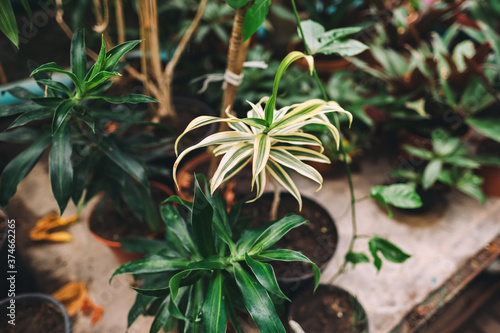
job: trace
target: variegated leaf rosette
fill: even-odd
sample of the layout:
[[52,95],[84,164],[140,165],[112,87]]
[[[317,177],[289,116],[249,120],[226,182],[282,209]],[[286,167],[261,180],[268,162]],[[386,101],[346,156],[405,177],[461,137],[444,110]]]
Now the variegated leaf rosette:
[[[273,178],[295,197],[301,208],[302,202],[300,193],[289,174],[288,169],[294,170],[300,174],[318,183],[320,190],[323,180],[322,175],[305,161],[313,161],[323,163],[330,163],[329,159],[323,154],[323,148],[320,140],[315,136],[302,131],[303,127],[310,124],[324,125],[339,143],[339,133],[325,114],[335,112],[346,114],[352,123],[352,115],[341,107],[337,102],[314,99],[298,104],[275,110],[275,103],[279,81],[284,71],[289,64],[298,58],[305,57],[311,65],[311,58],[299,52],[292,52],[285,58],[281,64],[276,77],[272,96],[263,98],[256,104],[249,102],[251,109],[247,114],[247,118],[240,119],[234,116],[226,109],[227,118],[207,116],[201,116],[193,120],[177,139],[175,145],[177,154],[177,145],[185,133],[206,125],[219,122],[226,122],[231,130],[213,134],[204,139],[199,143],[188,148],[180,154],[174,164],[173,173],[175,182],[177,182],[176,174],[179,163],[186,154],[201,147],[214,146],[213,153],[217,156],[223,156],[210,182],[212,193],[222,183],[232,177],[252,161],[252,187],[256,184],[257,194],[252,201],[256,200],[263,194],[268,176]],[[319,150],[308,148],[312,146]]]

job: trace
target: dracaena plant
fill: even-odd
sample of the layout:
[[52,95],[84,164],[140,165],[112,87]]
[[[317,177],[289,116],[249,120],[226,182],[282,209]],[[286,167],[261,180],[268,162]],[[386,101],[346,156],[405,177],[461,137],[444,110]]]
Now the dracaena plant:
[[[17,116],[4,133],[0,133],[0,140],[9,142],[16,141],[34,142],[31,146],[14,158],[4,169],[0,186],[0,204],[5,205],[15,193],[18,185],[30,172],[45,151],[49,150],[49,171],[53,194],[62,213],[71,199],[78,204],[86,187],[88,198],[107,187],[115,188],[126,202],[142,202],[149,196],[149,186],[144,157],[138,156],[142,146],[152,144],[152,140],[135,141],[122,135],[122,129],[132,122],[138,122],[138,112],[133,113],[123,105],[111,110],[104,110],[96,106],[96,101],[115,103],[137,103],[154,102],[155,100],[143,95],[132,94],[119,97],[109,97],[103,94],[112,84],[111,78],[120,74],[116,70],[123,55],[137,45],[140,41],[130,41],[119,45],[108,51],[103,39],[98,59],[88,71],[83,30],[77,30],[73,36],[71,48],[71,70],[64,70],[55,63],[49,63],[36,68],[32,73],[38,84],[45,92],[45,97],[40,97],[20,87],[13,88],[9,92],[23,102],[0,107],[0,117]],[[55,72],[67,75],[74,85],[73,89],[53,79],[47,72]],[[150,215],[155,208],[146,209],[146,204],[142,205],[134,204],[136,215],[144,217]],[[50,126],[43,126],[37,129],[29,128],[30,121],[52,119]],[[111,130],[104,125],[113,122],[119,128]],[[108,173],[113,177],[103,177]],[[125,117],[124,110],[130,115]]]
[[[291,169],[316,182],[321,187],[323,180],[321,174],[312,167],[308,165],[303,161],[314,161],[322,163],[330,163],[329,159],[321,153],[323,148],[318,138],[302,131],[303,127],[312,124],[322,125],[328,129],[336,140],[339,141],[339,132],[330,122],[326,114],[336,112],[346,114],[352,121],[351,114],[339,106],[337,102],[312,99],[305,102],[275,110],[279,82],[286,68],[294,61],[300,58],[306,58],[312,70],[313,64],[313,58],[300,52],[294,51],[287,55],[279,66],[275,79],[271,96],[262,98],[257,104],[249,103],[252,109],[247,113],[247,118],[238,118],[234,116],[227,110],[227,118],[204,116],[199,117],[193,120],[176,140],[176,147],[184,134],[205,125],[218,122],[226,122],[231,130],[217,133],[206,138],[199,143],[183,151],[178,157],[174,165],[174,180],[176,180],[176,170],[183,157],[192,150],[202,147],[211,146],[216,146],[213,151],[216,156],[223,156],[211,180],[211,188],[212,192],[222,183],[230,178],[252,161],[252,185],[256,184],[257,194],[255,200],[261,196],[265,188],[267,176],[281,185],[294,196],[301,207],[301,196],[299,191],[291,178],[287,170]],[[311,146],[319,147],[319,152],[309,147]]]
[[[136,250],[140,247],[148,253],[145,258],[124,264],[115,271],[113,276],[126,273],[133,274],[144,282],[136,289],[138,295],[128,317],[129,326],[142,314],[147,313],[156,315],[149,332],[155,333],[162,329],[169,331],[176,327],[178,332],[225,332],[229,319],[237,332],[242,332],[236,313],[237,309],[248,313],[262,332],[285,332],[271,298],[287,299],[279,287],[270,261],[301,261],[312,265],[315,278],[315,288],[318,284],[320,275],[319,268],[300,252],[275,248],[276,242],[292,229],[308,222],[298,215],[289,215],[276,222],[270,223],[251,229],[243,227],[239,214],[239,205],[234,205],[228,213],[225,201],[218,190],[212,194],[203,178],[204,192],[196,179],[194,186],[194,202],[187,202],[175,196],[170,197],[161,207],[161,214],[167,230],[165,242],[146,239],[122,242],[124,247]],[[188,212],[187,217],[183,217],[180,208]],[[180,207],[170,204],[177,203]]]

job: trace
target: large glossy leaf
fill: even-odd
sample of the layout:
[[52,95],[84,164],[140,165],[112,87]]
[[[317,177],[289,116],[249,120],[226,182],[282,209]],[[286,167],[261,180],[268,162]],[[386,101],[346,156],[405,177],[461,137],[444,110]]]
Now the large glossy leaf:
[[148,180],[144,166],[134,158],[123,152],[118,148],[115,142],[107,138],[103,138],[99,145],[104,154],[115,164],[128,174],[138,181],[146,188],[148,188]]
[[85,76],[86,72],[86,57],[85,34],[85,30],[81,28],[75,30],[72,39],[70,54],[71,71],[74,73],[79,81],[82,82]]
[[50,134],[44,134],[28,148],[13,159],[5,168],[2,174],[0,185],[0,206],[6,206],[11,197],[15,194],[18,184],[26,177],[36,164],[41,157],[43,153],[50,143]]
[[238,286],[243,296],[243,300],[246,308],[249,313],[261,332],[266,332],[273,333],[277,332],[284,333],[285,330],[278,316],[273,303],[265,288],[260,285],[259,282],[249,275],[237,262],[233,267],[234,268],[233,272]]
[[52,189],[52,191],[60,209],[62,215],[73,192],[73,175],[72,154],[71,125],[68,123],[64,123],[54,135],[52,139],[52,147],[49,156],[49,172]]
[[292,229],[307,223],[307,221],[302,217],[298,215],[288,215],[279,220],[272,224],[256,239],[248,252],[251,256],[252,255],[258,254],[272,246],[278,241],[287,233]]
[[203,326],[207,332],[222,333],[226,333],[227,320],[227,316],[225,308],[225,303],[223,299],[223,294],[222,292],[224,279],[222,273],[219,271],[214,271],[212,275],[202,307]]
[[167,322],[170,316],[169,309],[169,305],[171,300],[169,295],[162,302],[157,311],[155,314],[155,317],[151,325],[149,333],[156,333],[160,331]]
[[65,100],[58,105],[55,111],[52,124],[52,134],[54,135],[62,125],[63,125],[64,121],[70,112],[77,103],[77,101],[72,99],[67,99],[69,100]]
[[191,223],[193,231],[194,240],[202,256],[206,258],[216,253],[213,234],[212,223],[213,209],[203,193],[197,181],[195,181],[195,188],[193,200],[193,209],[191,215]]
[[250,7],[245,15],[244,21],[242,29],[243,39],[246,40],[252,36],[264,22],[266,17],[269,10],[269,6],[271,5],[271,0],[255,0],[251,7]]
[[436,181],[437,180],[442,169],[443,164],[441,160],[440,159],[436,159],[429,162],[424,171],[422,181],[422,185],[424,189],[429,189]]
[[186,310],[186,318],[189,319],[185,322],[184,333],[200,333],[204,332],[203,325],[201,317],[202,314],[201,309],[203,301],[204,293],[202,282],[203,281],[199,280],[193,286],[189,288],[188,302]]
[[395,263],[402,263],[406,261],[411,256],[403,251],[398,247],[392,243],[385,239],[377,237],[373,237],[369,242],[369,249],[371,253],[374,258],[374,264],[378,271],[383,263],[378,255],[378,252],[381,252],[385,259]]
[[314,289],[316,289],[319,284],[320,276],[321,273],[319,267],[303,254],[300,252],[295,251],[286,249],[277,249],[273,250],[267,250],[260,253],[257,257],[260,260],[276,260],[288,262],[295,261],[305,262],[311,264],[315,280],[315,285]]
[[153,255],[145,258],[125,263],[115,270],[110,280],[117,275],[130,273],[131,274],[146,274],[179,270],[184,268],[191,262],[187,260],[172,259],[163,257],[157,255]]
[[18,46],[19,39],[18,34],[18,30],[17,26],[16,19],[10,0],[0,0],[0,31],[2,31],[17,48]]
[[185,254],[190,254],[195,256],[199,256],[199,254],[195,244],[184,220],[181,216],[176,208],[170,205],[163,205],[159,208],[161,213],[167,229],[168,237],[172,243],[171,245],[178,251]]
[[422,202],[420,197],[417,193],[414,187],[408,184],[393,184],[388,186],[373,186],[371,189],[371,197],[378,200],[382,200],[386,203],[392,205],[396,207],[410,209],[418,208],[422,206]]
[[281,290],[278,285],[275,273],[271,265],[266,263],[262,263],[258,261],[253,259],[245,253],[245,261],[250,268],[261,285],[268,291],[279,297],[291,301]]

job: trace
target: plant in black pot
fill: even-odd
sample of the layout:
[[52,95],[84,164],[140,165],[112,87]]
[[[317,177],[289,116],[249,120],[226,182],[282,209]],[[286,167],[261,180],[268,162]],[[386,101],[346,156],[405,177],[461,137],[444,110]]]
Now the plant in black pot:
[[318,267],[300,252],[276,248],[275,244],[292,229],[308,222],[298,215],[288,215],[277,221],[270,222],[252,229],[246,228],[240,222],[240,205],[235,205],[229,210],[220,192],[210,190],[210,186],[202,179],[201,186],[196,180],[193,202],[187,202],[176,196],[169,197],[160,208],[167,232],[165,242],[149,240],[134,240],[135,245],[141,244],[148,253],[145,258],[127,263],[118,268],[113,275],[131,273],[143,281],[139,288],[134,288],[138,293],[136,300],[129,313],[128,322],[129,326],[143,313],[155,315],[150,332],[158,332],[162,327],[166,332],[177,327],[177,331],[191,332],[201,330],[208,332],[225,332],[229,321],[237,332],[242,332],[239,315],[248,313],[261,331],[285,332],[272,299],[287,299],[278,285],[273,267],[267,262],[280,261],[300,261],[312,265],[317,287],[320,273]]

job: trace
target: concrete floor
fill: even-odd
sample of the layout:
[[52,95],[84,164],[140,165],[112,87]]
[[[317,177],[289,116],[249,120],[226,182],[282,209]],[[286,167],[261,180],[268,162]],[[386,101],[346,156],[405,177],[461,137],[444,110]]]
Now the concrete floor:
[[[460,193],[450,192],[445,196],[449,204],[422,216],[413,216],[396,213],[393,219],[389,219],[379,205],[369,199],[361,201],[357,206],[358,230],[360,234],[386,237],[413,256],[403,265],[385,262],[379,274],[372,265],[359,265],[339,277],[335,283],[356,295],[368,314],[371,333],[385,333],[390,331],[411,309],[445,281],[466,259],[474,254],[500,232],[500,199],[491,199],[483,206]],[[132,283],[130,276],[118,276],[110,286],[108,279],[119,264],[110,250],[95,241],[85,226],[86,210],[82,213],[80,221],[68,228],[74,238],[74,242],[58,244],[48,243],[43,244],[30,242],[27,238],[27,232],[34,224],[37,219],[52,211],[57,211],[57,206],[51,195],[46,164],[40,163],[19,187],[18,192],[7,208],[11,218],[16,219],[18,230],[18,248],[26,258],[29,265],[35,269],[38,289],[51,293],[68,281],[78,281],[87,283],[91,299],[97,304],[104,306],[106,311],[101,321],[92,328],[89,318],[81,315],[74,318],[74,333],[117,333],[126,331],[126,317],[136,293],[127,287]],[[303,194],[314,198],[326,208],[336,221],[340,239],[337,251],[322,277],[322,282],[329,283],[344,255],[351,235],[348,188],[345,179],[326,179],[322,191],[315,193],[316,185],[296,176],[297,183]],[[382,163],[364,163],[362,173],[354,175],[356,197],[360,198],[368,195],[370,186],[384,183],[388,164]],[[140,318],[127,332],[134,333],[148,332],[152,318]],[[356,250],[367,252],[367,239],[360,239],[356,244]],[[65,215],[72,215],[74,207],[69,207]]]

